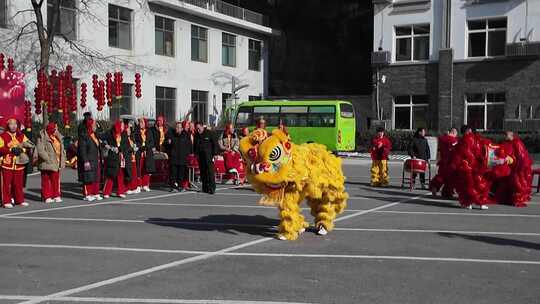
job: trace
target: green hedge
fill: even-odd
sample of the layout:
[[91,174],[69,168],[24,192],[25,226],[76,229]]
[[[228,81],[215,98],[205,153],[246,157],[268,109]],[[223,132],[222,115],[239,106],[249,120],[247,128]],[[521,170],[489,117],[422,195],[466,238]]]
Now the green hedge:
[[[414,133],[413,131],[387,131],[387,135],[392,142],[392,148],[393,152],[406,151]],[[519,135],[530,153],[540,153],[540,133],[535,132],[531,133],[520,133]],[[375,135],[376,131],[357,132],[356,142],[357,140],[357,150],[360,152],[367,152],[369,148],[371,140]],[[481,134],[495,142],[501,142],[505,136],[503,132],[486,132]],[[429,131],[428,136],[438,136],[440,135]]]

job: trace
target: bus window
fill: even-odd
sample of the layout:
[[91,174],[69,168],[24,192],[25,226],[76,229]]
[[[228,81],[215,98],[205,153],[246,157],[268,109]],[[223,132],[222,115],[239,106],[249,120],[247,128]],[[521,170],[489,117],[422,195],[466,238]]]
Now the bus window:
[[265,121],[267,126],[278,126],[279,124],[279,107],[277,106],[258,106],[260,107],[255,107],[253,108],[253,112],[254,124],[257,124],[256,123],[259,119],[264,118]]
[[340,103],[340,109],[341,117],[344,118],[353,118],[355,117],[354,113],[354,109],[352,105],[350,104],[346,104],[342,103],[341,105]]
[[252,125],[252,116],[253,118],[252,112],[252,108],[248,107],[240,107],[237,114],[236,121],[236,126],[239,128],[247,127],[251,125]]
[[336,120],[335,113],[336,111],[334,106],[309,106],[309,126],[314,127],[335,127],[335,118]]
[[286,126],[293,127],[304,127],[308,126],[308,106],[281,106],[281,119]]

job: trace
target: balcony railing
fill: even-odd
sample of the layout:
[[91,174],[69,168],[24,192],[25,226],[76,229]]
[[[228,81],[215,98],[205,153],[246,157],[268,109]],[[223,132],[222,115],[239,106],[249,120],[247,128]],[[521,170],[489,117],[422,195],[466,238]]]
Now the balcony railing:
[[249,10],[218,0],[178,0],[183,2],[212,11],[235,18],[260,25],[265,26],[269,25],[269,21],[267,17],[259,13]]

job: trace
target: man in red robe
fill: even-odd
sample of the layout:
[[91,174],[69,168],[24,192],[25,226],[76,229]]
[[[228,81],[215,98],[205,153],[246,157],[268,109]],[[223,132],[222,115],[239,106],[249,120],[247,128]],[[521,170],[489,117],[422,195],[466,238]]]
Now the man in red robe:
[[442,189],[442,197],[452,197],[454,193],[455,187],[453,181],[452,171],[450,167],[452,159],[452,153],[458,142],[458,132],[456,128],[451,128],[448,133],[443,135],[438,138],[438,147],[439,153],[438,170],[437,174],[430,183],[430,188],[434,196]]

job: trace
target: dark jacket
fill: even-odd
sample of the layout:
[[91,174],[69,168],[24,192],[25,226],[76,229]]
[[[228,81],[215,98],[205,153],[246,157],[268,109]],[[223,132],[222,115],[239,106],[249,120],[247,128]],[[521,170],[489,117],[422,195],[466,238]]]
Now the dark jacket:
[[[125,174],[126,180],[130,180],[131,171],[131,167],[130,154],[132,151],[125,133],[122,134],[120,144],[118,144],[113,133],[113,130],[112,130],[104,134],[102,144],[103,148],[107,151],[104,164],[105,168],[104,172],[105,176],[110,177],[116,177],[118,173],[121,168],[121,157],[123,157],[125,165]],[[118,153],[116,153],[110,149],[114,147],[119,149]]]
[[[78,171],[79,181],[85,184],[89,184],[98,181],[98,173],[100,157],[100,146],[90,137],[86,131],[80,133],[78,141]],[[83,164],[88,161],[91,166],[91,170],[86,171]]]
[[193,153],[193,145],[192,145],[190,133],[183,131],[179,134],[175,132],[169,132],[166,138],[164,143],[166,148],[169,159],[170,164],[175,165],[187,165],[188,163],[187,159],[189,155]]
[[[154,144],[156,148],[156,150],[162,152],[166,152],[166,147],[167,143],[165,140],[161,146],[160,143],[160,134],[159,130],[157,126],[155,126],[148,129],[150,131],[149,134],[151,134],[153,138]],[[164,127],[165,131],[165,138],[167,138],[172,133],[175,131],[171,129],[167,126]]]
[[195,154],[199,157],[199,161],[202,157],[207,160],[211,160],[219,151],[219,147],[213,131],[208,130],[204,130],[203,133],[196,133],[194,140],[194,150]]
[[136,155],[137,157],[137,171],[139,176],[142,176],[141,172],[140,159],[143,154],[146,156],[144,165],[147,173],[156,173],[156,168],[153,149],[157,147],[156,146],[155,135],[151,128],[147,128],[145,134],[145,140],[142,136],[142,131],[140,128],[136,128],[134,136],[136,144],[139,148]]
[[414,157],[419,159],[428,160],[430,159],[430,149],[426,138],[419,135],[415,135],[412,140],[409,146],[408,153],[411,157]]

